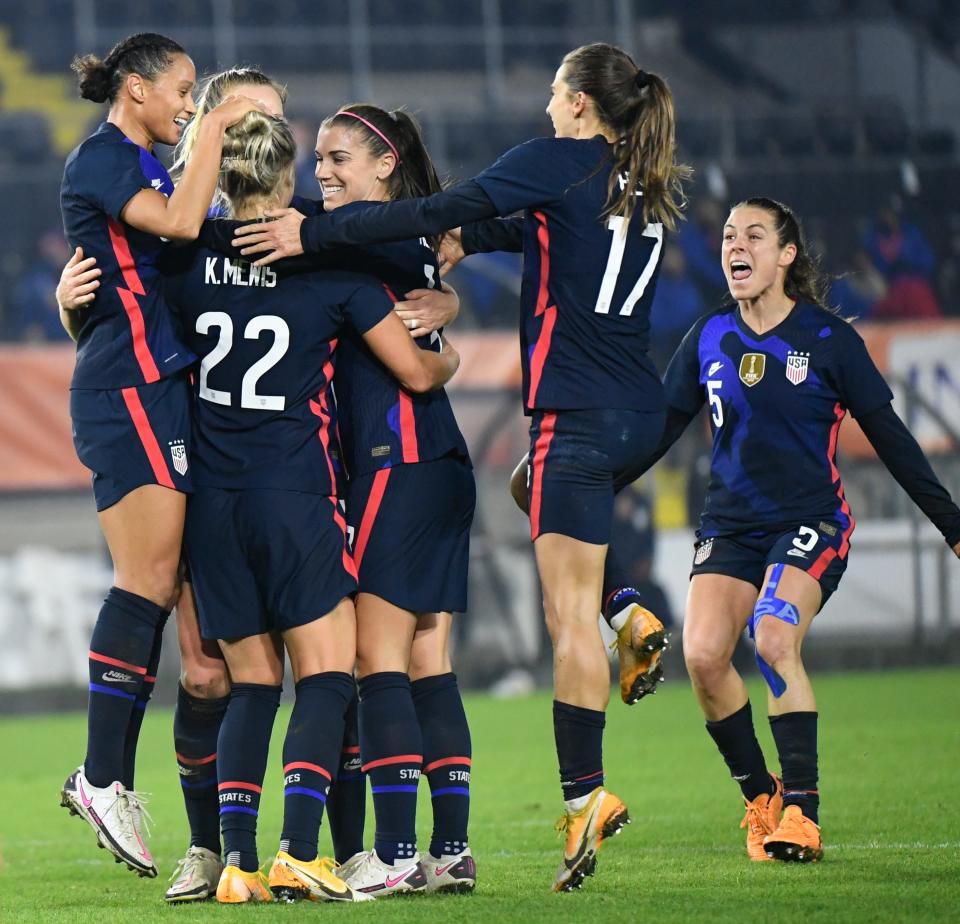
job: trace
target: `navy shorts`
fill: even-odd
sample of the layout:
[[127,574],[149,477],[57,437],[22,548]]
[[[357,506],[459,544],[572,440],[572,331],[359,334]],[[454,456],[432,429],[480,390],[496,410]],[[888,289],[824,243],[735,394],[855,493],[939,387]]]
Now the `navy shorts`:
[[198,486],[187,506],[185,544],[203,639],[234,639],[294,628],[326,615],[345,597],[356,591],[356,573],[347,544],[346,524],[334,497],[268,489],[238,491]]
[[351,528],[360,592],[373,594],[398,607],[416,613],[466,611],[470,532],[476,501],[475,480],[469,461],[450,455],[434,461],[401,464],[351,479],[347,499],[347,517]]
[[623,487],[632,482],[660,441],[665,419],[663,411],[592,410],[534,411],[531,421],[527,480],[532,540],[545,533],[557,533],[585,542],[602,545],[610,542],[614,496]]
[[833,520],[813,520],[787,530],[762,534],[746,533],[702,539],[696,542],[691,575],[710,573],[726,575],[746,581],[761,589],[768,566],[781,563],[803,569],[820,583],[822,593],[821,608],[837,588],[848,564],[849,539],[853,529]]
[[187,376],[184,372],[149,384],[119,389],[102,390],[80,389],[70,390],[70,405],[74,443],[79,460],[93,472],[93,487],[98,512],[107,509],[135,489],[144,485],[157,484],[182,492],[190,492],[192,488],[189,469],[192,396]]

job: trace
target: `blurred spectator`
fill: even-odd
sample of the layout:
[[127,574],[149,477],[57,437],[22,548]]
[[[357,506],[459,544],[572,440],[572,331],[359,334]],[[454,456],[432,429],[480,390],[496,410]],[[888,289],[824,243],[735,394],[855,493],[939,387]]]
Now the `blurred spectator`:
[[837,278],[831,288],[830,303],[837,308],[842,316],[852,320],[862,320],[870,318],[876,303],[885,296],[888,288],[886,281],[874,264],[868,252],[860,247],[853,256],[850,271]]
[[678,246],[668,244],[665,250],[651,312],[651,351],[656,362],[663,368],[686,333],[696,320],[708,309],[700,290],[687,273],[687,265],[683,252]]
[[677,234],[677,240],[692,278],[700,288],[702,295],[711,308],[718,307],[727,290],[726,282],[720,260],[722,229],[726,214],[724,206],[716,199],[706,196],[697,200],[686,220],[680,223]]
[[480,328],[515,327],[518,322],[519,300],[522,266],[521,254],[506,252],[494,252],[473,255],[458,265],[446,280],[459,294],[461,301],[460,323],[469,322]]
[[646,494],[631,487],[620,491],[615,500],[611,536],[611,546],[617,550],[617,556],[632,585],[638,592],[643,604],[655,614],[668,629],[674,624],[674,616],[667,597],[662,587],[652,577],[656,541],[651,500]]
[[296,143],[297,153],[295,168],[295,194],[307,199],[317,200],[321,198],[320,188],[315,176],[316,160],[315,150],[318,125],[302,117],[292,117],[289,122]]
[[24,271],[15,285],[11,302],[10,333],[13,339],[29,342],[63,341],[69,339],[60,322],[55,290],[63,267],[70,255],[70,250],[61,229],[49,229],[39,237],[36,246],[38,260]]
[[894,200],[890,205],[880,210],[877,216],[868,226],[864,241],[864,245],[876,268],[888,282],[889,287],[885,295],[875,303],[871,316],[878,320],[933,318],[942,317],[941,309],[930,279],[934,269],[934,252],[919,228],[901,217],[898,199]]

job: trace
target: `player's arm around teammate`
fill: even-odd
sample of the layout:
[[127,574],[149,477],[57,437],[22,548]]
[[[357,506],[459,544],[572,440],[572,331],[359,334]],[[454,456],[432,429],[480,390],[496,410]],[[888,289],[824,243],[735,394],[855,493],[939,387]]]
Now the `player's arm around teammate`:
[[194,65],[181,46],[166,37],[146,32],[123,39],[102,61],[91,54],[74,61],[82,97],[111,105],[106,121],[68,157],[60,193],[64,224],[71,243],[107,269],[104,298],[84,306],[70,326],[79,344],[71,391],[71,414],[78,457],[94,472],[94,489],[100,523],[114,563],[114,583],[99,614],[91,642],[88,750],[84,765],[69,777],[62,791],[62,804],[92,824],[101,843],[140,875],[156,876],[156,868],[140,831],[141,801],[132,788],[137,739],[159,659],[163,625],[176,598],[188,473],[189,403],[184,371],[194,358],[179,339],[155,276],[154,261],[163,237],[185,239],[195,235],[204,213],[191,198],[215,187],[223,130],[255,106],[250,100],[232,100],[216,112],[204,128],[200,154],[181,195],[175,195],[168,175],[153,153],[154,143],[175,143],[193,114]]

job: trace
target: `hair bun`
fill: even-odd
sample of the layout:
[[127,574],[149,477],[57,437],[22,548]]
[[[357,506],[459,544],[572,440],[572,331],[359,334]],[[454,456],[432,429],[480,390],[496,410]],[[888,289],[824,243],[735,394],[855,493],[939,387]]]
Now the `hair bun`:
[[651,75],[643,70],[639,68],[634,77],[634,83],[639,90],[642,90],[648,86],[651,82]]

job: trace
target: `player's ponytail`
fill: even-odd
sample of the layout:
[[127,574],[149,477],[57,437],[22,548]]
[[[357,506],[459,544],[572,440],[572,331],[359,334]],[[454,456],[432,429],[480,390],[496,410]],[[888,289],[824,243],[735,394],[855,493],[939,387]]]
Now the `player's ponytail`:
[[752,197],[735,204],[731,210],[742,207],[753,207],[763,209],[773,218],[778,243],[781,248],[793,243],[797,251],[794,261],[787,269],[784,282],[784,292],[791,300],[808,302],[828,311],[835,311],[829,305],[830,277],[820,267],[816,256],[809,251],[800,221],[791,209],[783,203],[767,197]]
[[107,101],[113,102],[119,90],[129,75],[135,73],[150,81],[154,80],[170,66],[174,54],[185,54],[184,48],[171,39],[157,33],[137,33],[118,42],[103,60],[92,54],[74,57],[71,67],[78,77],[80,97],[99,103]]
[[235,214],[253,199],[260,199],[281,192],[284,183],[289,183],[292,193],[293,171],[296,155],[296,145],[291,129],[286,121],[255,110],[246,114],[239,122],[227,129],[223,142],[219,186],[227,200],[229,214]]
[[[322,127],[341,127],[357,132],[372,156],[378,157],[393,153],[397,164],[386,179],[388,194],[391,200],[425,197],[441,191],[443,186],[423,141],[419,125],[409,113],[401,109],[390,112],[369,104],[352,104],[343,107],[334,115],[323,121]],[[435,250],[439,243],[439,238],[429,240]]]
[[637,189],[642,190],[642,215],[645,223],[659,222],[672,230],[681,218],[685,200],[682,183],[692,175],[691,167],[676,163],[675,114],[672,94],[666,82],[658,75],[641,70],[625,51],[609,44],[593,43],[579,47],[565,56],[562,63],[562,76],[572,93],[582,92],[592,100],[599,120],[616,134],[607,198],[603,217],[621,216],[629,220],[637,208]]

